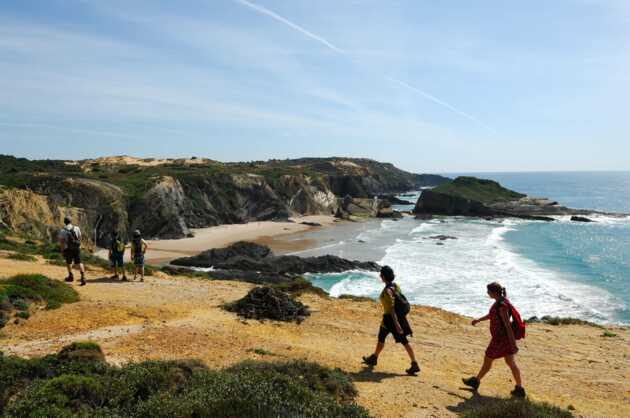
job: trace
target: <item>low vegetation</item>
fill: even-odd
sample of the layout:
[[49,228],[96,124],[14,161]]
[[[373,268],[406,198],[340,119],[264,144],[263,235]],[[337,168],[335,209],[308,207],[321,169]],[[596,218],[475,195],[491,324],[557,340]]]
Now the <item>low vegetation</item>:
[[601,337],[608,338],[612,338],[617,337],[617,334],[614,333],[609,331],[604,331]]
[[247,319],[251,319],[283,321],[290,322],[294,321],[299,323],[303,321],[310,313],[307,307],[290,295],[286,293],[271,287],[256,287],[240,300],[224,305],[224,309]]
[[534,402],[529,400],[505,399],[498,399],[485,402],[481,405],[463,413],[461,418],[573,418],[574,416],[571,412],[545,403]]
[[548,316],[544,316],[540,318],[535,316],[524,321],[529,324],[536,323],[540,323],[557,326],[562,325],[585,325],[599,328],[603,328],[601,325],[591,322],[575,318],[561,317]]
[[100,347],[91,343],[74,343],[55,355],[32,359],[0,356],[0,417],[158,417],[198,418],[223,417],[246,418],[297,417],[309,418],[324,417],[354,418],[369,417],[367,411],[353,403],[356,391],[350,379],[340,370],[331,370],[313,363],[301,362],[245,362],[223,370],[210,370],[198,361],[151,361],[116,367],[106,364]]
[[480,179],[473,177],[458,177],[452,181],[444,183],[433,189],[434,192],[438,192],[443,194],[452,195],[487,204],[505,201],[516,200],[526,196],[505,188],[495,181]]
[[10,320],[12,314],[21,319],[28,319],[32,313],[30,311],[33,306],[43,306],[47,309],[55,309],[67,303],[73,303],[79,301],[79,295],[72,287],[58,281],[50,279],[41,275],[18,275],[8,279],[0,280],[0,329]]

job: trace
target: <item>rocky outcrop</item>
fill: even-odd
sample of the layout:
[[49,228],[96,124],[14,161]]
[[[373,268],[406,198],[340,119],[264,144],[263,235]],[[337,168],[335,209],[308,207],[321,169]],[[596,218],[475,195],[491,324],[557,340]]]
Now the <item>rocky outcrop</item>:
[[141,200],[132,205],[130,209],[131,230],[140,229],[145,237],[159,237],[165,239],[174,239],[192,235],[184,216],[187,200],[183,189],[179,181],[169,176],[165,176],[156,181],[155,185],[143,196]]
[[450,183],[446,183],[432,190],[424,190],[415,206],[414,213],[420,218],[432,215],[465,216],[471,216],[488,218],[501,217],[513,217],[531,220],[554,221],[553,216],[568,215],[581,215],[593,212],[571,209],[560,205],[556,202],[548,199],[531,197],[507,189],[492,180],[482,180],[469,177],[460,177]]
[[306,273],[334,273],[357,269],[377,272],[380,268],[377,263],[353,261],[334,256],[309,257],[305,258],[294,256],[275,256],[268,247],[250,243],[241,242],[223,249],[215,249],[204,252],[196,256],[177,259],[170,263],[177,266],[212,268],[219,270],[255,272],[274,275],[300,275]]
[[573,216],[569,219],[574,222],[591,223],[595,222],[595,221],[589,218],[581,216]]

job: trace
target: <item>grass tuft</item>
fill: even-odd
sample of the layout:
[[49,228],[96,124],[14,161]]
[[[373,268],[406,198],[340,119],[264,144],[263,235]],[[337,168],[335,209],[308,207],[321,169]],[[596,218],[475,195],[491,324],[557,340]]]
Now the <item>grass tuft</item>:
[[568,411],[546,403],[539,403],[528,400],[506,399],[498,399],[486,402],[480,406],[463,413],[461,418],[574,418],[573,414]]

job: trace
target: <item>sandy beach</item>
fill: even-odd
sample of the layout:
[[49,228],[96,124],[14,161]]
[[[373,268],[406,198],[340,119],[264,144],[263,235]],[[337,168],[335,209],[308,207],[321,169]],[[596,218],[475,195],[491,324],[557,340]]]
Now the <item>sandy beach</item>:
[[[252,222],[245,224],[233,224],[193,230],[195,237],[173,240],[148,240],[149,247],[145,259],[148,264],[165,264],[177,258],[195,255],[208,249],[225,247],[238,241],[251,241],[266,245],[279,254],[304,250],[316,244],[313,240],[305,239],[287,240],[289,236],[332,225],[339,221],[332,216],[315,215],[290,218],[290,222],[274,222],[270,221]],[[107,250],[101,249],[96,254],[101,257],[107,258]],[[315,223],[322,225],[321,227],[306,225],[302,222]]]

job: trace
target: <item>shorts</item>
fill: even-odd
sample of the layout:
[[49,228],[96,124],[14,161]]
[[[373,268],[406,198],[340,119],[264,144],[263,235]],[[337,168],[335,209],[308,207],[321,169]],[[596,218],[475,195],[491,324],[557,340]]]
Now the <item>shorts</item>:
[[63,255],[67,264],[70,265],[74,263],[75,264],[81,264],[80,249],[78,248],[75,249],[67,248],[63,250]]
[[388,335],[391,333],[394,338],[395,342],[405,345],[409,344],[407,337],[413,335],[413,333],[407,320],[406,317],[398,317],[399,323],[403,331],[403,334],[399,334],[396,332],[392,317],[389,315],[384,315],[382,323],[379,330],[378,339],[379,342],[384,343]]
[[124,254],[120,254],[112,253],[111,260],[110,259],[112,268],[119,267],[124,267]]
[[144,266],[144,254],[139,254],[141,255],[135,255],[134,258],[134,265],[138,267],[140,267]]

